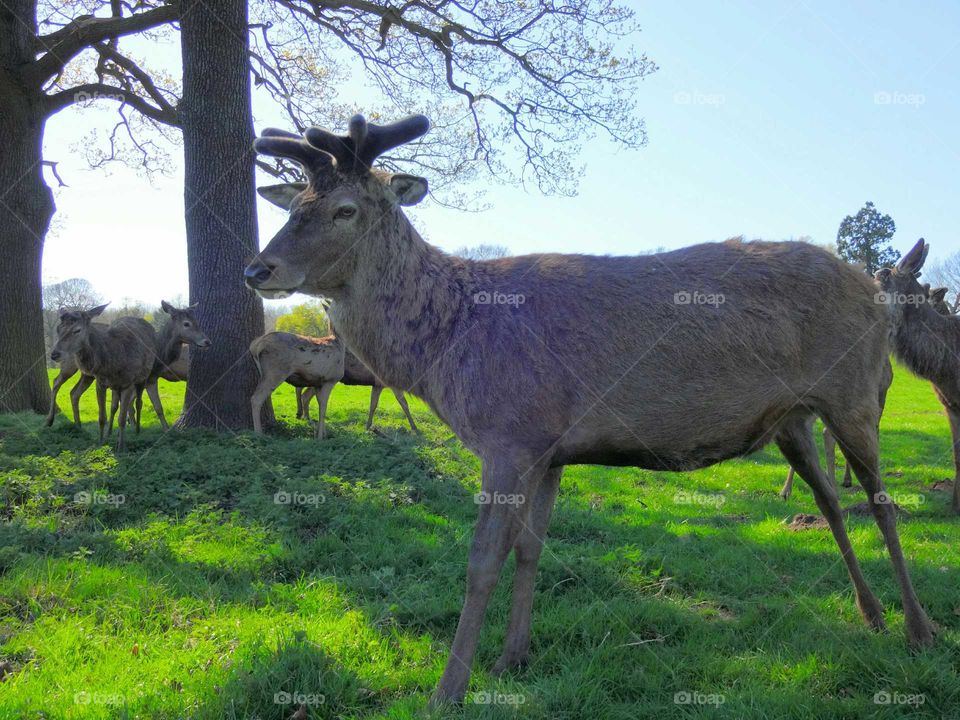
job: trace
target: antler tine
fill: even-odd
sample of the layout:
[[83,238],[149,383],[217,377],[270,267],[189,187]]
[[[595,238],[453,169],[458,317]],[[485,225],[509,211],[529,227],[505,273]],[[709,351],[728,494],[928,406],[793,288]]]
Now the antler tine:
[[332,165],[333,161],[331,154],[313,146],[300,136],[283,130],[269,128],[264,130],[262,136],[256,139],[254,143],[254,149],[258,153],[274,157],[289,158],[300,164],[306,174],[311,177],[324,168]]
[[326,130],[317,127],[309,128],[305,134],[306,140],[316,148],[332,154],[336,159],[338,169],[345,172],[364,172],[370,169],[377,157],[390,150],[424,135],[430,128],[429,120],[424,115],[415,115],[389,125],[381,126],[367,123],[361,114],[350,119],[348,136],[338,136]]

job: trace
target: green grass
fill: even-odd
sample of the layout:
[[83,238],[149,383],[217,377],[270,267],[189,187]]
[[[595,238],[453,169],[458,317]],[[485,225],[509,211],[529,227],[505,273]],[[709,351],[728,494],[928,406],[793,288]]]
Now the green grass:
[[[317,444],[305,422],[293,420],[293,390],[285,386],[274,398],[283,427],[270,437],[160,431],[152,410],[144,408],[144,429],[122,456],[96,442],[94,392],[83,398],[84,428],[77,432],[62,414],[48,430],[39,416],[0,416],[0,658],[12,670],[0,683],[0,718],[288,718],[298,705],[277,703],[287,693],[307,696],[310,718],[409,718],[421,716],[446,658],[460,608],[479,466],[445,427],[416,400],[410,405],[426,437],[411,436],[395,400],[384,393],[379,420],[383,438],[363,432],[368,390],[339,386],[331,398],[328,440]],[[472,718],[701,718],[960,717],[960,522],[948,513],[948,497],[929,486],[953,474],[947,421],[927,384],[898,371],[882,426],[882,466],[891,492],[923,499],[899,524],[918,593],[940,631],[935,648],[916,654],[906,648],[899,597],[878,532],[870,519],[850,517],[849,531],[866,574],[885,607],[890,633],[877,635],[865,629],[854,606],[850,585],[829,531],[790,532],[783,521],[798,512],[817,512],[808,489],[799,483],[789,503],[776,497],[787,468],[775,449],[690,474],[656,473],[626,468],[576,467],[567,470],[537,582],[531,667],[497,681],[487,673],[500,651],[509,605],[511,560],[491,605],[466,705],[448,714]],[[873,697],[884,692],[923,697],[923,705],[876,704]],[[161,386],[170,419],[180,410],[182,386]],[[722,704],[675,703],[676,693],[696,693],[699,700],[724,699]],[[277,504],[276,493],[296,493],[313,504]],[[841,490],[844,505],[864,499],[862,491]]]

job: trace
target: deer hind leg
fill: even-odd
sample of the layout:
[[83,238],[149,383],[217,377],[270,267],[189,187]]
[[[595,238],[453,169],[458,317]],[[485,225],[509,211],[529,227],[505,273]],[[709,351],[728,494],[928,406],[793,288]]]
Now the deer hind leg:
[[466,595],[450,654],[440,681],[431,701],[432,704],[462,701],[468,684],[473,660],[489,599],[496,586],[505,560],[525,525],[529,525],[530,503],[509,502],[509,498],[530,497],[529,488],[534,487],[543,476],[548,460],[536,461],[536,456],[531,457],[525,453],[517,456],[483,461],[479,516],[468,560]]
[[74,423],[77,428],[81,428],[80,412],[79,405],[81,397],[95,380],[93,376],[81,374],[80,378],[70,391],[71,404],[74,418]]
[[375,412],[378,406],[380,397],[383,390],[382,386],[373,385],[371,389],[371,394],[369,406],[368,416],[365,428],[368,432],[373,429],[373,420]]
[[118,428],[117,451],[121,451],[125,450],[125,427],[129,417],[132,403],[136,394],[136,390],[133,386],[129,386],[120,391],[114,391],[115,399],[119,394],[120,412],[119,410]]
[[525,665],[528,660],[531,630],[532,610],[536,574],[550,519],[555,502],[563,467],[549,469],[532,494],[528,521],[523,527],[514,545],[516,564],[513,585],[512,607],[503,652],[493,668],[493,673],[498,675],[511,668]]
[[313,387],[303,388],[302,399],[303,397],[303,419],[309,424],[311,421],[310,408],[311,400],[317,396],[317,389]]
[[786,500],[791,496],[795,474],[795,471],[792,465],[789,468],[786,480],[779,494],[782,499]]
[[297,386],[295,387],[296,405],[297,409],[296,414],[296,419],[300,419],[304,418],[304,412],[303,389],[302,387]]
[[411,431],[419,435],[420,431],[415,423],[404,395],[403,391],[392,387],[391,389],[404,413],[407,419],[411,429]]
[[254,428],[254,432],[258,434],[263,434],[261,415],[262,406],[276,388],[284,381],[285,377],[279,377],[274,373],[267,372],[261,375],[261,378],[251,397],[251,409]]
[[324,383],[316,392],[318,401],[319,408],[318,412],[319,414],[316,437],[319,441],[325,438],[325,422],[328,402],[330,394],[338,381]]
[[122,392],[114,389],[111,394],[111,408],[108,425],[107,433],[108,437],[112,435],[113,428],[116,415],[120,406],[120,399]]
[[820,469],[813,431],[813,418],[796,417],[787,421],[778,433],[776,441],[782,452],[800,476],[811,488],[818,507],[828,522],[855,589],[857,606],[866,622],[875,630],[885,629],[882,606],[870,588],[860,568],[847,534],[839,505],[835,484]]
[[878,411],[872,410],[858,413],[845,414],[843,418],[829,417],[824,418],[867,495],[867,501],[885,541],[900,589],[908,640],[912,646],[917,647],[932,644],[933,640],[932,627],[915,593],[905,561],[896,527],[896,516],[894,506],[887,498],[879,471],[878,448]]
[[[157,380],[154,379],[146,384],[145,389],[160,423],[163,431],[167,431],[169,428],[162,405],[159,393]],[[138,392],[138,403],[142,408],[142,397]]]
[[948,407],[947,412],[950,424],[952,440],[952,444],[955,467],[955,474],[953,483],[952,504],[952,509],[954,513],[960,514],[960,408],[952,408]]

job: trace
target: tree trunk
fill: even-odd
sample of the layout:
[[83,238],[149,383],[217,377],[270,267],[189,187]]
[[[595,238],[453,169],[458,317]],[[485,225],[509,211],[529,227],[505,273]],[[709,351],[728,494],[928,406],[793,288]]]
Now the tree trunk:
[[17,73],[33,60],[33,29],[35,25],[35,1],[16,0],[0,5],[0,136],[4,145],[0,158],[0,342],[0,412],[32,411],[46,412],[49,400],[49,388],[46,371],[41,281],[41,262],[44,238],[54,211],[52,192],[44,181],[42,170],[42,141],[44,122],[39,88],[24,87]]
[[252,113],[248,50],[247,7],[245,0],[182,0],[181,5],[181,41],[183,64],[183,95],[180,107],[185,161],[185,211],[191,303],[198,303],[197,320],[214,343],[209,349],[192,353],[184,410],[179,422],[181,426],[237,429],[253,427],[249,399],[258,379],[248,346],[264,329],[262,301],[243,285],[243,268],[257,251]]

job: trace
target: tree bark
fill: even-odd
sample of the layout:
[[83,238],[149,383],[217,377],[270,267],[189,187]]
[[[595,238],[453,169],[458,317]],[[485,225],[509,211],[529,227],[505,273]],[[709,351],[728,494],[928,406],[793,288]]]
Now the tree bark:
[[42,307],[41,264],[44,238],[54,211],[53,196],[42,175],[42,139],[45,120],[40,89],[22,82],[21,72],[33,59],[32,43],[36,27],[36,4],[34,0],[14,0],[0,5],[0,136],[4,144],[0,157],[0,330],[0,412],[32,411],[46,412],[49,400],[49,387],[46,371]]
[[181,41],[183,64],[183,95],[180,107],[185,163],[185,211],[191,303],[198,303],[197,320],[213,342],[212,348],[192,354],[181,426],[238,429],[253,427],[249,400],[258,379],[248,344],[264,331],[262,300],[243,285],[243,268],[257,251],[253,135],[246,0],[182,0],[181,5]]

